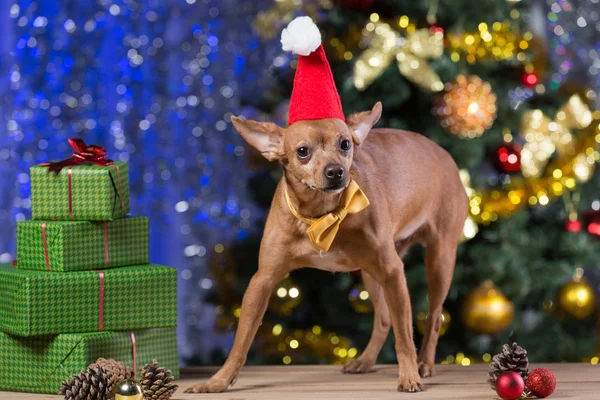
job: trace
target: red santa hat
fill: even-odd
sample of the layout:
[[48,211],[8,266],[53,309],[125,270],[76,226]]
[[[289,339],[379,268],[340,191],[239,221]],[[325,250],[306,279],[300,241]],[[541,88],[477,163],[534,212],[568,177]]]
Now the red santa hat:
[[313,120],[331,118],[335,118],[345,121],[340,99],[334,81],[331,70],[322,45],[320,31],[310,17],[304,16],[295,18],[282,32],[281,41],[283,50],[299,55],[298,61],[290,103],[288,125],[300,120]]

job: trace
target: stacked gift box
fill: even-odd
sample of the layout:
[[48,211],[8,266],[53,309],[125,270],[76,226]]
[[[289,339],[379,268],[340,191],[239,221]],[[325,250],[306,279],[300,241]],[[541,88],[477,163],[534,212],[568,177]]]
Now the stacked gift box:
[[[176,272],[173,268],[149,264],[148,218],[124,216],[129,213],[128,167],[126,163],[109,161],[104,158],[83,161],[77,160],[31,167],[32,220],[19,222],[17,226],[17,261],[12,264],[0,264],[0,390],[57,394],[62,381],[79,372],[101,357],[112,358],[138,368],[156,359],[178,378],[179,374],[175,327],[177,315]],[[79,154],[85,154],[86,147],[80,147]]]

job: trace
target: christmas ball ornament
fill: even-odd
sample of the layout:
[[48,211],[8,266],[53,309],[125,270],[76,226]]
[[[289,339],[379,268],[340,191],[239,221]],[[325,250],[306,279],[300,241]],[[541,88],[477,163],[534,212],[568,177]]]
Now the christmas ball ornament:
[[508,174],[513,173],[520,172],[521,168],[520,158],[521,154],[521,146],[515,143],[504,143],[496,152],[496,159],[495,159],[497,167],[503,172]]
[[[443,336],[447,331],[450,325],[451,317],[448,311],[443,307],[441,315],[441,324],[439,332],[439,336]],[[425,331],[427,325],[428,313],[422,311],[417,314],[417,321],[416,325],[419,332],[424,335]]]
[[143,400],[143,393],[142,388],[136,380],[129,379],[118,382],[115,390],[114,397],[115,400]]
[[581,231],[582,224],[581,223],[577,218],[573,219],[569,218],[565,221],[564,226],[565,231],[576,233]]
[[550,370],[543,368],[537,368],[530,372],[530,373],[526,380],[526,386],[528,391],[533,395],[539,398],[543,398],[547,397],[553,393],[556,387],[556,379],[554,375]]
[[588,211],[584,216],[584,220],[586,224],[588,233],[589,233],[595,236],[600,237],[600,211]]
[[459,74],[454,80],[446,83],[443,92],[435,100],[433,112],[440,119],[440,124],[452,134],[460,138],[472,138],[480,136],[491,126],[496,118],[497,107],[496,102],[496,96],[492,91],[490,84],[481,80],[478,76],[474,75],[467,76]]
[[348,298],[353,309],[358,313],[369,313],[373,312],[373,305],[368,293],[366,289],[362,283],[358,283],[352,287],[349,293]]
[[514,400],[518,399],[522,395],[525,388],[525,384],[523,378],[517,373],[512,371],[508,371],[499,376],[496,382],[496,393],[504,400]]
[[522,82],[525,87],[531,88],[535,87],[538,83],[539,82],[539,78],[537,74],[533,72],[527,72],[523,74],[522,78]]
[[288,277],[287,277],[275,287],[269,303],[269,309],[277,314],[281,316],[290,316],[294,310],[301,302],[301,292],[299,287]]
[[495,335],[500,333],[507,329],[512,323],[514,316],[514,310],[513,303],[508,300],[500,290],[490,281],[485,281],[468,295],[463,305],[462,313],[463,321],[468,328],[477,333]]
[[595,306],[596,298],[593,288],[591,286],[583,277],[575,276],[573,279],[565,284],[559,289],[558,298],[559,307],[568,314],[574,318],[582,320],[590,316],[594,310]]

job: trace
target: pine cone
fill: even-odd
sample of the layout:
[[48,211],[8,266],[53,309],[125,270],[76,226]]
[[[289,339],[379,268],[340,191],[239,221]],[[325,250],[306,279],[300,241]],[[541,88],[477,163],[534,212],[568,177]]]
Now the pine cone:
[[65,400],[107,400],[118,382],[124,379],[130,379],[133,375],[133,371],[131,367],[123,365],[125,364],[112,359],[99,358],[95,363],[89,365],[87,369],[82,371],[77,375],[73,375],[69,381],[63,382],[60,393],[65,396]]
[[164,367],[159,367],[158,362],[159,361],[153,360],[152,364],[148,364],[141,369],[141,377],[140,381],[143,391],[145,400],[169,400],[179,386],[173,383],[174,378],[170,370],[168,370]]
[[108,380],[109,389],[109,393],[112,393],[117,383],[122,380],[129,379],[133,378],[133,369],[129,366],[127,366],[122,362],[117,361],[113,359],[109,359],[99,358],[94,364],[90,364],[89,367],[95,369],[101,367],[105,372],[107,376]]
[[495,391],[495,383],[497,378],[503,373],[509,371],[513,371],[519,373],[525,381],[529,373],[529,364],[527,356],[527,351],[521,347],[517,343],[513,343],[512,346],[505,344],[503,345],[502,352],[494,356],[489,368],[489,377],[488,381]]
[[97,366],[96,368],[88,368],[82,371],[77,375],[73,375],[69,381],[63,382],[60,392],[60,394],[65,396],[65,400],[104,400],[108,399],[110,392],[107,375],[101,367]]

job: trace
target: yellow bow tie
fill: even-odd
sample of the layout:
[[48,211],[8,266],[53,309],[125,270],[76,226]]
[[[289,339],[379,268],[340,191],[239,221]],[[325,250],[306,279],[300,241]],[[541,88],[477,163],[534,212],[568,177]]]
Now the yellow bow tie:
[[301,216],[291,202],[286,186],[284,190],[288,207],[294,216],[303,222],[310,226],[307,232],[310,240],[316,248],[324,251],[328,251],[339,229],[340,224],[348,214],[355,214],[361,211],[371,203],[356,182],[352,180],[349,185],[345,190],[338,206],[335,210],[319,218],[314,218]]

